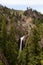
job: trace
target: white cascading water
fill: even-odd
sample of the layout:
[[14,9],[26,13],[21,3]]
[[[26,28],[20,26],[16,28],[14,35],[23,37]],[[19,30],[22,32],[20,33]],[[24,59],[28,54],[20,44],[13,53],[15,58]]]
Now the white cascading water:
[[20,38],[20,52],[22,49],[22,42],[25,36],[24,36]]

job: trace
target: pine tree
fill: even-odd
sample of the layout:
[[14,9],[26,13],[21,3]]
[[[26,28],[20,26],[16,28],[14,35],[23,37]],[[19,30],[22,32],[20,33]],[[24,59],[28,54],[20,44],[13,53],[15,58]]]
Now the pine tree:
[[9,33],[6,45],[6,56],[9,62],[9,65],[16,65],[17,61],[18,51],[18,46],[16,40],[14,28],[15,27],[11,26],[10,35]]
[[7,34],[6,27],[6,20],[3,16],[2,20],[2,24],[1,31],[1,36],[0,34],[1,38],[0,40],[3,50],[5,50],[5,46],[7,38]]
[[33,30],[32,28],[31,35],[28,42],[26,43],[28,44],[26,50],[27,48],[26,56],[27,60],[26,58],[26,65],[33,65],[34,63],[34,65],[38,64],[39,65],[39,59],[40,61],[39,54],[41,50],[39,45],[40,35],[37,28],[34,28]]

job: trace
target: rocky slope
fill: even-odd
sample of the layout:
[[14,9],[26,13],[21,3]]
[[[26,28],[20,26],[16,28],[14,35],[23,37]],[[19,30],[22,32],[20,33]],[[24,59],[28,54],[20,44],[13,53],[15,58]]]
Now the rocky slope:
[[[8,7],[3,7],[1,4],[0,7],[0,26],[2,22],[1,21],[3,18],[3,16],[6,20],[6,28],[8,33],[9,33],[12,26],[14,27],[14,30],[18,31],[16,32],[15,32],[17,36],[18,37],[22,36],[30,32],[31,28],[32,28],[36,25],[34,24],[33,23],[34,18],[35,20],[37,20],[35,19],[40,20],[43,22],[43,14],[41,14],[41,13],[36,11],[36,10],[29,9],[25,11],[16,10],[7,8]],[[20,33],[19,34],[19,32],[20,32]]]
[[[34,22],[33,21],[34,19],[41,20],[43,20],[43,14],[41,14],[41,13],[36,11],[36,10],[29,9],[25,11],[16,10],[7,8],[8,7],[2,7],[4,6],[0,5],[0,23],[1,23],[1,19],[4,17],[6,20],[6,26],[7,32],[11,32],[10,31],[12,25],[15,29],[13,30],[19,31],[14,33],[16,33],[18,37],[23,36],[25,34],[29,33],[31,29],[32,28],[36,25],[32,23]],[[1,25],[2,24],[0,24],[0,25]],[[20,33],[19,34],[19,32],[20,32]],[[42,21],[42,22],[43,22],[43,21]]]

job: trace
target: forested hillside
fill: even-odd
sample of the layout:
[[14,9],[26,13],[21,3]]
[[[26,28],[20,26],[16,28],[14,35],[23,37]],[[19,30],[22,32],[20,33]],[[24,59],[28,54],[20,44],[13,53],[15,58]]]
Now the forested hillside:
[[[5,7],[1,5],[0,6],[0,65],[43,65],[43,14],[40,14],[42,13],[35,11],[37,10],[33,10],[30,8],[29,10],[28,7],[26,11],[18,10],[16,10]],[[20,42],[19,40],[22,36],[26,36],[24,40],[23,41],[23,48],[20,53],[19,48],[20,50],[19,46]]]

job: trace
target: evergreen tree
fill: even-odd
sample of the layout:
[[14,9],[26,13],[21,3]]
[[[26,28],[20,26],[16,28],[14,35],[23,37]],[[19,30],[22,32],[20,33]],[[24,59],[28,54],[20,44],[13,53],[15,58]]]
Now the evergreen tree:
[[27,50],[26,54],[27,52],[26,59],[27,57],[26,61],[26,65],[34,65],[38,64],[39,65],[39,59],[40,61],[39,54],[41,50],[39,45],[40,35],[37,29],[38,28],[34,28],[33,30],[32,28],[32,32],[31,35],[27,44],[28,44],[26,50],[27,48]]
[[0,42],[2,43],[0,43],[3,49],[4,50],[5,50],[5,46],[7,38],[7,34],[6,27],[6,20],[3,16],[2,21],[2,25],[1,30],[0,34],[1,32],[0,39],[1,37]]
[[6,56],[8,60],[10,65],[16,65],[17,61],[18,52],[18,48],[15,35],[14,28],[15,27],[11,26],[10,35],[9,33],[6,45]]

